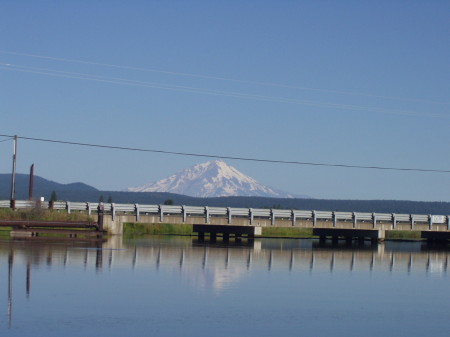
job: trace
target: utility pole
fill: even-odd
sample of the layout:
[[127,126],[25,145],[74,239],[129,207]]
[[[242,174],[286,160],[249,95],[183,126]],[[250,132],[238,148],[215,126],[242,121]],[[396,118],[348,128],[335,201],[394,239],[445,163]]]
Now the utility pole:
[[11,208],[15,209],[15,201],[14,197],[15,191],[15,181],[16,169],[16,165],[17,145],[17,135],[15,135],[14,138],[13,157],[13,162],[11,182],[11,197],[10,195]]
[[32,200],[33,198],[33,194],[34,176],[34,164],[32,164],[30,168],[29,186],[29,200]]

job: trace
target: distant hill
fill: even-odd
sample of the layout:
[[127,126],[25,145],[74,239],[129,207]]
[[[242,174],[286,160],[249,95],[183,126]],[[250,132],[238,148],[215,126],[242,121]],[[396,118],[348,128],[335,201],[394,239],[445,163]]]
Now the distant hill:
[[[33,196],[37,198],[40,197],[44,197],[47,201],[50,197],[53,190],[56,192],[58,197],[66,192],[73,193],[93,192],[98,191],[97,189],[84,183],[78,182],[67,184],[62,184],[45,179],[39,176],[34,176],[34,181]],[[24,200],[28,199],[29,183],[29,174],[16,174],[15,195],[17,200]],[[9,199],[11,187],[11,174],[0,174],[0,199]]]
[[[276,208],[332,211],[396,213],[404,213],[450,215],[450,202],[432,202],[389,200],[341,200],[298,198],[276,198],[247,196],[247,197],[234,196],[224,197],[202,198],[163,192],[137,192],[101,191],[83,183],[61,184],[39,177],[35,175],[35,197],[44,196],[47,201],[54,190],[57,194],[59,200],[98,202],[101,195],[106,202],[110,196],[115,203],[163,204],[168,198],[176,205],[231,207]],[[16,199],[24,200],[28,198],[28,185],[29,175],[19,174],[16,178]],[[0,199],[9,199],[10,187],[10,174],[0,174]]]

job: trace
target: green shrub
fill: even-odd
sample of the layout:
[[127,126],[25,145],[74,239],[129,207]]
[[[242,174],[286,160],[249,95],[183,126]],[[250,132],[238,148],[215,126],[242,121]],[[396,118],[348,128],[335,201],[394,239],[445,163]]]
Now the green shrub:
[[312,232],[313,232],[312,228],[285,227],[262,227],[262,236],[267,237],[281,237],[304,238],[311,238],[312,236]]
[[417,240],[421,239],[421,232],[419,231],[405,231],[393,230],[389,230],[385,232],[387,233],[385,238],[389,240]]
[[177,235],[189,235],[193,234],[192,225],[188,224],[156,224],[134,223],[124,223],[124,235],[160,235],[164,234]]

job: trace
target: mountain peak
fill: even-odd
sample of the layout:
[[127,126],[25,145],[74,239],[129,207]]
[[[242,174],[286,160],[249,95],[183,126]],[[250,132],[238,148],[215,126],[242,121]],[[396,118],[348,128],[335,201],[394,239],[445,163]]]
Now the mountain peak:
[[133,192],[168,192],[197,197],[241,196],[288,197],[294,197],[287,193],[273,189],[258,182],[254,179],[244,174],[220,159],[206,162],[197,164],[178,173],[153,183],[148,184],[138,187],[131,187],[126,190]]

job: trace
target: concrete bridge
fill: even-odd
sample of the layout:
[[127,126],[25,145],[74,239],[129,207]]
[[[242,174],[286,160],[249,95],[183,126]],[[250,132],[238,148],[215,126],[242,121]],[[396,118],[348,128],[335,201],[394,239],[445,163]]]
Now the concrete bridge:
[[[103,226],[110,234],[122,235],[124,223],[173,224],[186,224],[195,225],[195,231],[199,233],[210,233],[213,238],[218,234],[227,235],[239,235],[244,234],[250,237],[260,235],[263,227],[313,228],[313,234],[322,238],[331,237],[335,239],[342,236],[348,239],[357,238],[369,238],[375,240],[384,240],[386,230],[413,231],[420,231],[422,238],[431,239],[450,239],[450,215],[378,213],[300,210],[265,209],[197,206],[123,204],[107,203],[101,205],[104,213]],[[65,210],[69,213],[74,212],[86,212],[97,216],[100,204],[96,203],[84,202],[56,202],[52,203],[29,201],[15,201],[14,208],[31,208],[35,207],[48,208],[56,210]],[[10,207],[10,200],[0,201],[0,207]]]

